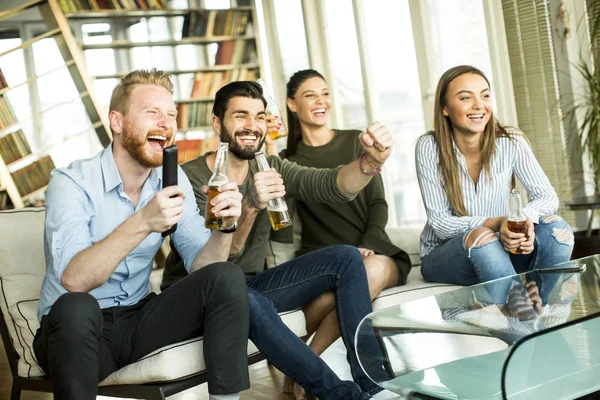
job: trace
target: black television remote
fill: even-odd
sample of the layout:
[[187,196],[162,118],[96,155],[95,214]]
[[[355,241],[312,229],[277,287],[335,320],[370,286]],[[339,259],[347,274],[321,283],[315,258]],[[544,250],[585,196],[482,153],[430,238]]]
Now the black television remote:
[[[162,184],[163,188],[170,186],[177,185],[178,182],[177,178],[178,170],[178,148],[175,144],[170,146],[163,149],[163,167]],[[177,224],[176,224],[166,231],[162,232],[162,237],[165,237],[175,232],[177,228]]]

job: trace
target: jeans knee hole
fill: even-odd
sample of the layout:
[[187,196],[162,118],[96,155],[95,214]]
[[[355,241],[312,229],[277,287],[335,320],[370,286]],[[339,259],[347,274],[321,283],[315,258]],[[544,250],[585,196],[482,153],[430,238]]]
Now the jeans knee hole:
[[552,235],[559,243],[568,245],[573,246],[574,244],[574,236],[573,232],[568,229],[562,229],[555,228],[553,231]]

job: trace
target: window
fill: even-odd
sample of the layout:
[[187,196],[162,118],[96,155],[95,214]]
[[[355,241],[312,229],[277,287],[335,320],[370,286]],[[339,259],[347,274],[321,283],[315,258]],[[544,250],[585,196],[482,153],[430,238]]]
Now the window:
[[300,0],[275,0],[274,3],[276,27],[279,40],[279,51],[281,58],[282,70],[285,82],[297,71],[309,68],[308,51],[306,43],[306,35],[304,27],[302,7]]
[[[365,28],[357,39],[357,20],[352,2],[345,0],[302,0],[303,10],[317,20],[299,21],[300,5],[292,6],[285,0],[285,7],[296,7],[293,17],[282,12],[284,0],[272,0],[278,19],[287,18],[277,29],[278,39],[284,47],[288,33],[288,19],[298,27],[292,31],[300,32],[305,25],[308,53],[320,59],[311,59],[312,66],[328,77],[335,110],[336,127],[364,129],[368,125],[365,89],[374,103],[368,105],[374,117],[387,124],[395,135],[396,144],[394,152],[383,171],[390,214],[388,226],[420,227],[427,221],[417,181],[414,163],[414,146],[417,138],[432,126],[433,96],[439,76],[449,68],[462,64],[470,64],[479,68],[493,81],[484,0],[364,0],[358,3],[362,6],[361,16]],[[363,87],[363,76],[370,78],[369,87]],[[281,63],[288,63],[282,47]],[[368,54],[368,60],[360,60],[360,52]]]
[[424,24],[427,31],[427,39],[430,64],[430,72],[434,78],[435,83],[446,70],[455,66],[467,64],[472,65],[482,70],[491,81],[492,77],[491,65],[483,5],[482,0],[425,0],[427,18]]
[[77,154],[78,158],[86,158],[90,157],[100,150],[98,139],[87,114],[73,80],[66,67],[60,67],[65,63],[54,39],[43,39],[33,44],[32,48],[35,71],[37,78],[33,83],[38,93],[39,109],[38,113],[34,114],[34,118],[39,119],[39,142],[42,152],[50,154],[57,167],[65,166],[73,160],[73,154]]
[[367,37],[372,69],[373,84],[377,95],[376,101],[378,108],[375,112],[378,119],[387,125],[395,137],[395,149],[384,170],[384,178],[388,203],[395,204],[390,209],[389,225],[422,226],[426,217],[415,172],[414,145],[417,139],[425,130],[421,99],[421,94],[408,1],[384,0],[365,1],[364,15],[367,28]]
[[364,129],[368,124],[365,108],[365,102],[361,71],[361,66],[357,41],[352,2],[344,0],[329,0],[324,2],[326,22],[326,30],[329,46],[329,65],[333,82],[328,82],[333,90],[333,106],[339,110],[339,122],[341,126],[335,127],[346,129]]

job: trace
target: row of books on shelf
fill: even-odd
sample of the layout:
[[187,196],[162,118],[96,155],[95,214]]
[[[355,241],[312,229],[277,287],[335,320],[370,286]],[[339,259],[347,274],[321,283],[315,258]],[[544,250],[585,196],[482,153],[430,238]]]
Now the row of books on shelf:
[[254,42],[243,39],[238,39],[234,40],[227,40],[219,43],[215,58],[215,65],[225,65],[232,64],[234,65],[246,63],[256,62],[257,58],[256,46]]
[[0,95],[0,129],[3,129],[7,127],[16,123],[17,119],[13,108],[8,99],[5,95]]
[[9,164],[22,158],[32,153],[32,151],[25,136],[23,131],[20,128],[19,130],[11,133],[4,137],[0,138],[0,156],[5,164]]
[[181,103],[177,104],[177,109],[178,113],[177,118],[177,123],[178,129],[185,129],[197,127],[204,127],[211,124],[212,116],[212,110],[214,102],[203,102]]
[[24,196],[48,185],[51,171],[56,168],[50,156],[46,156],[37,161],[12,173],[11,176],[21,196]]
[[59,4],[64,12],[96,11],[105,10],[156,10],[167,9],[167,7],[164,0],[59,0]]
[[239,69],[221,71],[203,72],[196,72],[194,76],[194,81],[191,94],[192,99],[208,97],[214,97],[218,90],[225,85],[231,82],[241,80],[256,80],[258,77],[258,69],[239,68]]
[[245,35],[248,30],[249,23],[251,20],[251,10],[192,10],[184,16],[184,21],[182,31],[182,37],[200,37],[223,36]]
[[192,160],[209,151],[214,151],[217,149],[219,140],[218,136],[214,135],[203,139],[190,139],[178,140],[176,143],[178,147],[178,163],[180,164]]

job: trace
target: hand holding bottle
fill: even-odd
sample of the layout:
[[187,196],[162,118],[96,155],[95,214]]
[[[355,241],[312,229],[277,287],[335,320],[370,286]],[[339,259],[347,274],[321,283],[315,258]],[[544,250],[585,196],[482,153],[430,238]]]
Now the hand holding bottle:
[[255,186],[257,197],[262,200],[260,204],[264,204],[264,200],[266,200],[266,206],[273,230],[278,230],[291,225],[292,223],[284,197],[285,193],[285,187],[280,175],[273,169],[269,165],[264,152],[260,151],[255,154],[258,167],[261,172],[255,174]]
[[510,215],[500,229],[500,238],[504,246],[505,250],[509,251],[513,254],[529,254],[533,249],[533,236],[528,237],[530,233],[533,235],[533,225],[531,220],[523,215],[522,208],[521,194],[520,190],[515,188],[511,192],[509,201],[510,209]]
[[282,113],[274,99],[274,95],[266,83],[264,79],[260,78],[257,81],[263,89],[263,95],[267,103],[266,115],[267,117],[267,137],[273,140],[276,140],[281,137],[287,136],[287,132],[283,124],[283,121],[281,117]]
[[280,174],[274,168],[269,168],[269,169],[255,173],[254,176],[254,184],[250,189],[246,195],[248,203],[253,207],[259,210],[265,209],[269,200],[282,197],[286,195],[284,184]]
[[214,229],[222,231],[232,231],[235,227],[238,219],[241,214],[241,201],[242,197],[235,183],[230,183],[227,173],[228,169],[228,143],[221,142],[219,145],[213,170],[213,174],[209,180],[207,188],[202,191],[207,194],[205,213],[205,226],[210,229]]
[[[209,208],[211,214],[215,216],[216,218],[225,220],[229,228],[236,223],[241,215],[241,208],[242,196],[236,183],[234,182],[228,182],[221,185],[216,188],[216,193],[213,193],[207,201],[206,207],[208,215]],[[209,196],[209,186],[202,186],[202,193]]]

